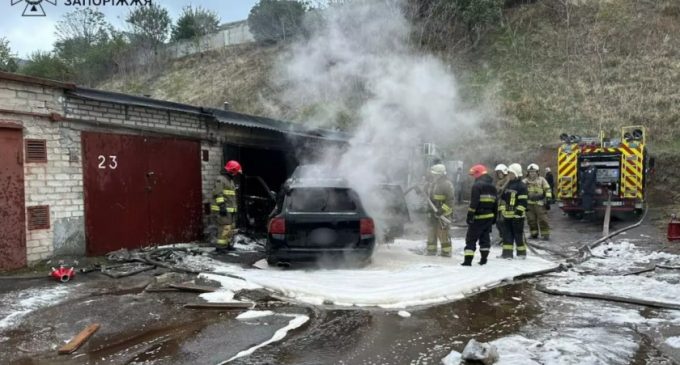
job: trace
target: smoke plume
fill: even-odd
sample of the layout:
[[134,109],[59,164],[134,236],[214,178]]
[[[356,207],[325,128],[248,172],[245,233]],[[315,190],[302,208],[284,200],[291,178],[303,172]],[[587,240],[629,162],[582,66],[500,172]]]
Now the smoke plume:
[[[322,126],[338,125],[344,123],[351,126],[352,136],[350,147],[339,157],[336,151],[328,151],[322,156],[315,156],[318,160],[336,163],[336,168],[364,198],[375,184],[386,182],[406,183],[406,178],[416,160],[421,159],[419,148],[426,142],[435,142],[441,147],[450,147],[463,140],[478,124],[478,113],[465,108],[459,97],[456,79],[447,66],[435,57],[414,49],[409,40],[412,30],[401,1],[364,1],[356,0],[333,6],[312,14],[314,25],[308,38],[297,43],[286,59],[282,61],[277,73],[278,83],[285,92],[279,96],[281,102],[304,115],[307,122]],[[370,213],[381,210],[379,202],[365,203]]]

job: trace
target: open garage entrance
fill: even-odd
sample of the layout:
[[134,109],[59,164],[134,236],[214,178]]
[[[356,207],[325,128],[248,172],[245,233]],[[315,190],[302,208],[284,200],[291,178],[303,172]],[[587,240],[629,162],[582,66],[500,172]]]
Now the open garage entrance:
[[243,173],[240,183],[239,211],[246,213],[239,215],[239,227],[245,227],[250,231],[260,233],[266,231],[266,226],[269,214],[274,207],[275,203],[271,196],[270,192],[278,192],[285,181],[298,165],[293,148],[273,148],[246,146],[231,144],[224,144],[224,161],[235,160],[241,162]]

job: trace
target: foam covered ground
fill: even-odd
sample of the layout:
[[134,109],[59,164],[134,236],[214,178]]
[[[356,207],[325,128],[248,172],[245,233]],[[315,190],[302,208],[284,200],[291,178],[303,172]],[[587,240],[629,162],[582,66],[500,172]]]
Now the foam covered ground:
[[[378,246],[373,256],[372,263],[362,268],[326,269],[305,270],[273,268],[257,265],[263,269],[245,268],[215,261],[209,264],[206,257],[195,257],[197,266],[212,266],[211,271],[218,274],[232,274],[245,279],[245,283],[218,275],[203,275],[222,282],[224,294],[228,297],[231,292],[243,286],[256,286],[272,290],[294,300],[317,305],[328,303],[346,306],[375,306],[387,308],[403,308],[411,306],[433,304],[454,300],[521,275],[553,268],[559,264],[531,255],[525,260],[505,260],[497,258],[501,248],[493,247],[488,265],[481,266],[476,263],[479,257],[477,253],[473,267],[461,267],[463,240],[454,240],[454,258],[420,255],[425,245],[425,241],[397,240],[394,244]],[[219,292],[214,294],[213,299],[222,296]]]

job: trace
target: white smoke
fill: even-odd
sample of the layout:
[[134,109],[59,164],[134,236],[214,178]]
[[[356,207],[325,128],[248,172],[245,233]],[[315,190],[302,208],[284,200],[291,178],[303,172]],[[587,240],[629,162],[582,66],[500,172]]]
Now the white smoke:
[[[338,157],[336,149],[328,152],[318,160],[337,163],[337,171],[348,179],[353,187],[363,196],[376,184],[391,181],[403,183],[412,163],[422,157],[416,151],[425,142],[436,142],[441,147],[450,147],[466,138],[468,133],[478,125],[478,114],[465,108],[460,99],[455,78],[446,65],[435,57],[414,49],[409,40],[412,30],[401,1],[363,1],[357,0],[330,7],[312,15],[323,18],[319,27],[313,30],[310,38],[298,42],[289,56],[281,64],[277,74],[279,86],[286,91],[279,98],[285,105],[306,115],[309,122],[324,126],[334,125],[349,115],[355,116],[353,134],[349,148]],[[368,206],[369,211],[377,211],[380,207]]]

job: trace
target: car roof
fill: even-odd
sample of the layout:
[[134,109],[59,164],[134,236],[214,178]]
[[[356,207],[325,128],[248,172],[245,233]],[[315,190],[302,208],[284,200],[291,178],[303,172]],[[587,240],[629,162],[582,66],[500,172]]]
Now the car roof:
[[290,189],[301,188],[350,188],[349,184],[346,179],[338,178],[331,177],[329,178],[292,178],[288,180],[286,184]]

